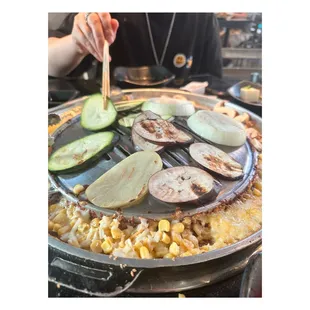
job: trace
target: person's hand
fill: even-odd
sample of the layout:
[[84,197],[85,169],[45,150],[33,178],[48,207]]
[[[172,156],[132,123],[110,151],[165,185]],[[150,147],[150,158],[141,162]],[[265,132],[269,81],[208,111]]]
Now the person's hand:
[[72,31],[72,39],[76,44],[79,52],[86,55],[90,53],[99,61],[102,62],[104,41],[107,40],[110,45],[114,42],[119,24],[116,19],[112,19],[110,13],[93,13],[89,14],[86,21],[86,13],[80,13],[75,16],[74,23]]

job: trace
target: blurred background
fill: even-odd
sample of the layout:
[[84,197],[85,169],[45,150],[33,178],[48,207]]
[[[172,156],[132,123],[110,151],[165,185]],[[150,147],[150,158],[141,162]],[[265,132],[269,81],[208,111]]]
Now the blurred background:
[[222,41],[222,53],[224,66],[223,77],[244,80],[258,79],[257,82],[261,83],[262,65],[262,13],[231,13],[221,12],[216,14],[220,28],[220,34]]

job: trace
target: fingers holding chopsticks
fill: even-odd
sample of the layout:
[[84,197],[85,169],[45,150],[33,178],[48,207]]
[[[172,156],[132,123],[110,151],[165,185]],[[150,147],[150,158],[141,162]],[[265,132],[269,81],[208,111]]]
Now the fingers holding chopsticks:
[[116,37],[117,30],[119,25],[117,19],[111,19],[110,13],[80,13],[75,16],[74,24],[72,31],[72,37],[74,41],[77,45],[78,49],[83,52],[92,54],[98,61],[102,62],[104,60],[102,59],[104,42],[106,39],[110,45],[113,43]]

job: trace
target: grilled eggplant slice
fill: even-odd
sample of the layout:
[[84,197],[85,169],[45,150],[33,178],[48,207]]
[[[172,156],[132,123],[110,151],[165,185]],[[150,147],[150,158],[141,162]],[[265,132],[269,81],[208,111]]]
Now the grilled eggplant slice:
[[85,193],[89,201],[100,207],[112,209],[129,207],[141,202],[148,192],[148,182],[151,176],[162,169],[162,161],[160,157],[156,152],[150,151],[141,151],[131,155],[116,165],[111,169],[105,173],[87,188]]
[[185,166],[181,166],[177,167],[169,168],[156,173],[150,178],[149,187],[150,194],[157,199],[169,203],[190,203],[205,202],[215,198],[216,197],[215,184],[213,177],[210,174],[203,170],[195,167]]
[[178,143],[189,143],[193,141],[193,137],[176,128],[176,127],[167,121],[161,119],[153,120],[147,120],[141,121],[134,124],[133,128],[137,134],[138,134],[143,138],[154,143],[164,145],[168,145]]
[[[132,140],[134,145],[137,150],[148,150],[158,152],[162,151],[164,148],[164,146],[156,144],[146,140],[135,132],[134,128],[132,128],[131,137],[132,135]],[[160,118],[160,116],[150,111],[145,111],[135,118],[133,125],[140,122],[144,120],[155,120]]]
[[210,171],[215,173],[221,176],[232,180],[242,178],[243,174],[243,168],[241,164],[237,162],[226,153],[219,149],[211,145],[204,143],[193,143],[189,148],[189,152],[192,158],[199,164]]

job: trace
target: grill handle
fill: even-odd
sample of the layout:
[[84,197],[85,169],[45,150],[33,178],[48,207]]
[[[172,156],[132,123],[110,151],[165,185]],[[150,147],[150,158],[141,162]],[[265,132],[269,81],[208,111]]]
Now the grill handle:
[[72,290],[98,297],[114,297],[126,291],[137,280],[143,269],[137,269],[134,273],[132,268],[125,267],[122,269],[115,266],[111,267],[107,265],[101,265],[101,269],[96,268],[74,263],[59,257],[55,257],[49,265],[49,281]]

